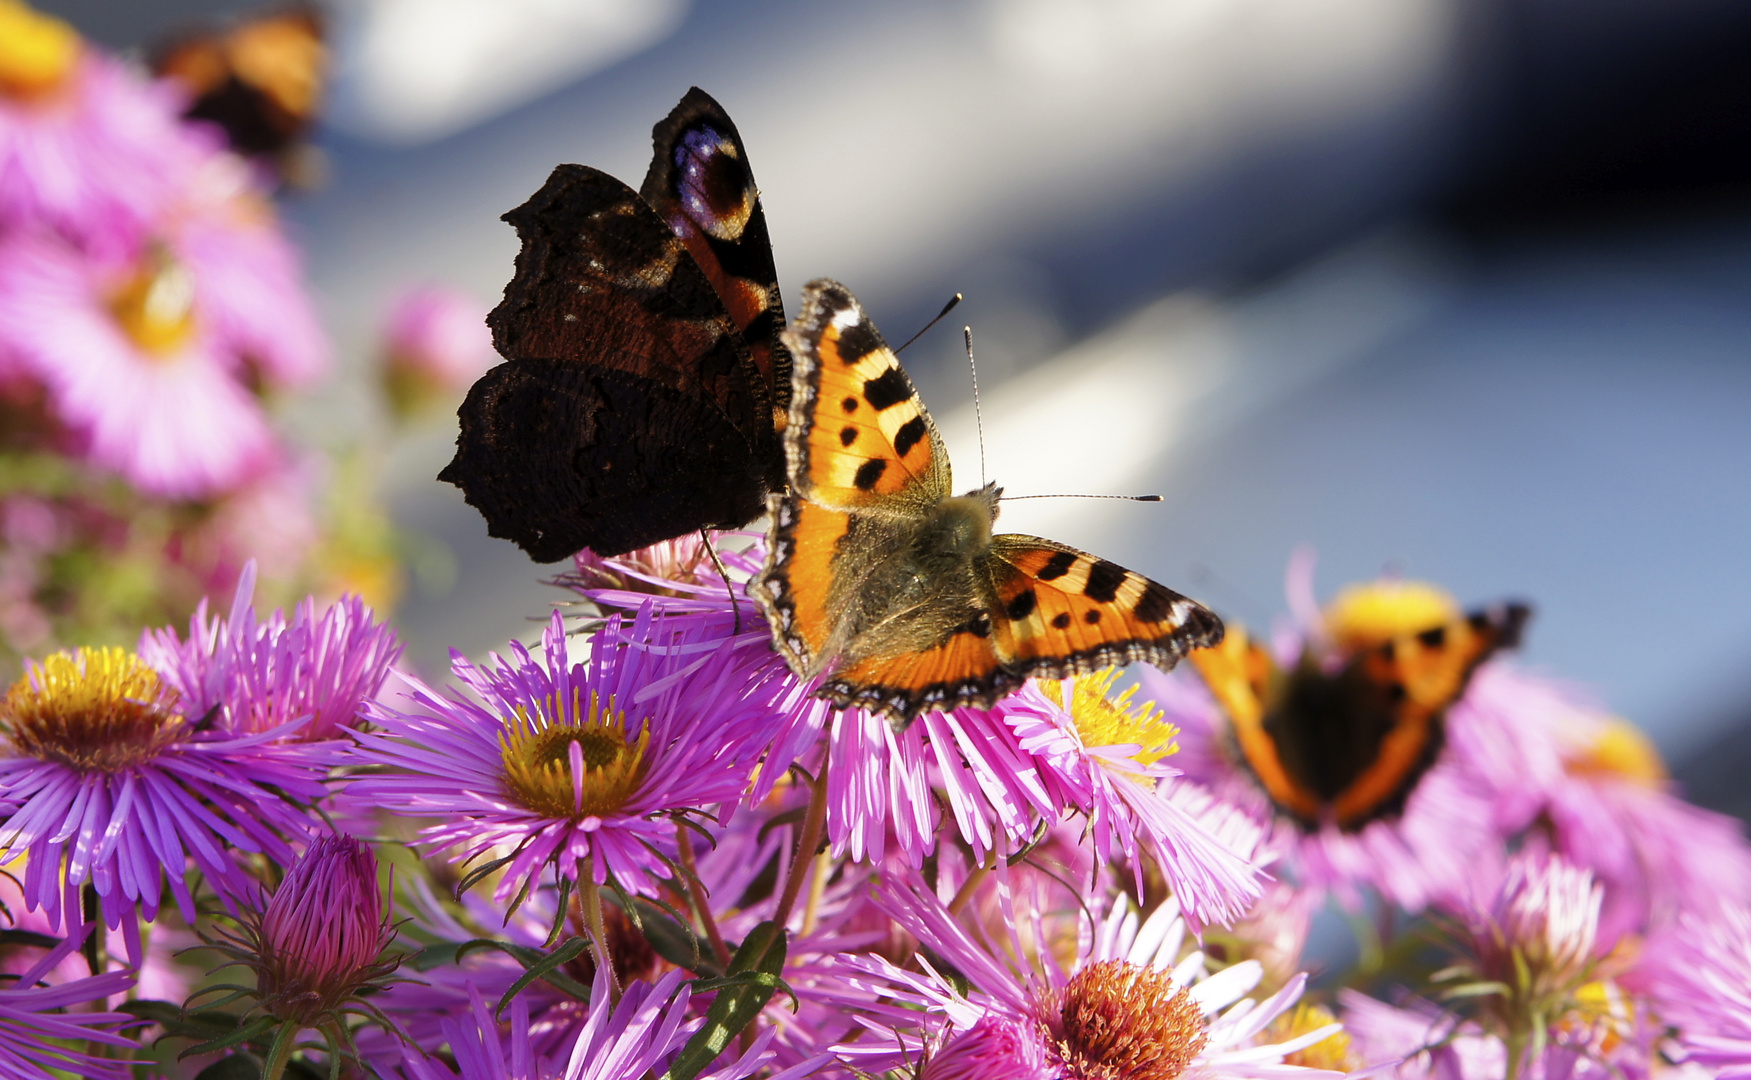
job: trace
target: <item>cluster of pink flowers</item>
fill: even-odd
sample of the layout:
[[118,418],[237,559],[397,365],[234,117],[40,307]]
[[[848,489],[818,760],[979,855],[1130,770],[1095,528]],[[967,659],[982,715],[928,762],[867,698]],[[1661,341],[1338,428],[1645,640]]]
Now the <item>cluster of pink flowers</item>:
[[[331,1068],[404,1079],[905,1076],[935,1080],[1340,1076],[1734,1076],[1751,1069],[1751,850],[1735,824],[1682,802],[1633,728],[1502,657],[1487,660],[1446,715],[1446,744],[1398,810],[1352,828],[1299,821],[1275,807],[1224,733],[1225,717],[1190,667],[1115,693],[1116,673],[1031,684],[991,708],[930,713],[905,726],[818,701],[777,657],[743,590],[762,552],[725,550],[729,589],[688,540],[615,560],[582,555],[568,580],[588,602],[576,633],[556,610],[534,650],[517,643],[480,663],[455,655],[451,690],[393,670],[399,646],[356,597],[258,617],[248,573],[226,616],[144,633],[136,650],[87,649],[35,661],[0,706],[0,852],[18,884],[9,906],[18,929],[0,1051],[26,1066],[116,1077],[165,1045],[189,1059],[182,1076],[234,1056],[270,1077]],[[1364,964],[1345,978],[1302,968],[1314,912],[1331,902],[1368,928]],[[1285,664],[1347,616],[1302,597],[1274,647]],[[197,943],[250,980],[202,985],[174,952]]]
[[[674,540],[619,558],[580,553],[539,639],[478,660],[454,654],[448,683],[397,670],[400,642],[358,594],[258,613],[256,551],[317,547],[302,520],[304,462],[274,433],[266,401],[323,373],[327,350],[261,175],[180,113],[181,99],[14,0],[0,3],[0,479],[0,647],[30,658],[0,705],[0,1074],[7,1076],[372,1076],[395,1080],[793,1080],[804,1076],[925,1080],[1282,1080],[1384,1075],[1475,1080],[1751,1076],[1751,850],[1738,823],[1684,802],[1644,737],[1573,690],[1483,649],[1380,775],[1364,815],[1310,814],[1252,753],[1282,710],[1248,730],[1203,664],[1032,681],[991,707],[928,712],[907,724],[822,702],[782,661],[745,585],[764,560],[758,542],[719,534],[723,576],[699,538]],[[1287,619],[1269,639],[1275,678],[1339,679],[1366,650],[1485,633],[1435,588],[1376,582],[1320,608],[1307,560],[1295,563]],[[186,627],[145,629],[134,646],[54,650],[41,575],[79,541],[100,552],[170,552],[144,571],[115,556],[116,574],[237,585],[222,617],[200,601]],[[431,287],[408,294],[391,321],[382,366],[387,412],[406,421],[491,363],[490,341],[466,298]],[[1345,973],[1305,965],[1317,912],[1336,909],[1358,929],[1361,959]],[[1342,731],[1329,756],[1387,755],[1381,733]],[[1375,704],[1412,694],[1399,682],[1368,686]],[[103,558],[90,558],[80,587],[101,591]],[[1342,727],[1340,699],[1311,712]],[[92,476],[129,492],[105,503]]]

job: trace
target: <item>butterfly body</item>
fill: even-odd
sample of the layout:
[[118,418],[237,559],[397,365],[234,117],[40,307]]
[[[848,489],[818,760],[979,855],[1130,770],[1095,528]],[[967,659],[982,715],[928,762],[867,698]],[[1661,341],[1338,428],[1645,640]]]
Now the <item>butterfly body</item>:
[[808,285],[801,312],[785,338],[793,361],[790,412],[784,434],[789,491],[768,497],[773,519],[765,568],[751,590],[773,626],[775,645],[799,676],[822,679],[819,694],[841,706],[862,706],[906,722],[926,709],[991,704],[1033,676],[1062,677],[1141,659],[1169,668],[1185,650],[1221,639],[1221,622],[1199,604],[1112,563],[1045,539],[993,532],[1000,492],[995,484],[955,497],[947,452],[935,426],[895,356],[847,289],[832,281]]
[[1309,830],[1331,823],[1346,831],[1357,831],[1373,821],[1397,816],[1444,746],[1446,712],[1462,695],[1474,670],[1498,650],[1515,646],[1530,609],[1520,604],[1503,604],[1350,650],[1328,650],[1311,643],[1291,670],[1283,671],[1265,648],[1236,626],[1219,646],[1193,654],[1192,659],[1228,720],[1233,751],[1281,811]]
[[739,527],[763,512],[767,491],[785,482],[778,421],[788,396],[789,359],[777,334],[783,319],[763,213],[740,139],[721,107],[695,88],[654,131],[654,161],[640,192],[598,169],[559,165],[531,200],[507,214],[523,245],[503,301],[488,317],[497,350],[508,359],[475,383],[461,409],[457,455],[439,478],[457,484],[488,520],[489,534],[513,540],[540,562],[562,559],[585,547],[604,555],[619,554],[706,527]]

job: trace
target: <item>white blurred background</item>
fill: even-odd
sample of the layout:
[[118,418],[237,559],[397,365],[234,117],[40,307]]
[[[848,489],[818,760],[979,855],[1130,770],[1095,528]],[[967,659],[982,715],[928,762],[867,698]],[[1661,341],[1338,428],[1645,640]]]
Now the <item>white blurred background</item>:
[[[649,158],[649,128],[694,83],[712,92],[739,123],[761,185],[788,302],[809,278],[830,274],[852,286],[893,340],[904,340],[957,290],[967,303],[905,356],[972,487],[979,467],[958,324],[975,328],[990,472],[1012,492],[1161,492],[1161,506],[1069,500],[1012,504],[1003,524],[1095,549],[1258,625],[1280,611],[1283,567],[1297,544],[1318,549],[1322,593],[1386,568],[1444,583],[1466,602],[1517,594],[1537,605],[1527,660],[1585,686],[1651,732],[1700,800],[1742,813],[1751,807],[1751,746],[1739,734],[1751,711],[1751,95],[1751,6],[1729,0],[983,0],[893,3],[630,0],[347,0],[330,9],[339,62],[325,132],[329,183],[286,210],[342,353],[363,357],[385,302],[413,281],[446,280],[492,305],[509,276],[517,242],[499,215],[526,199],[559,161],[595,164],[637,185]],[[560,594],[434,475],[451,454],[453,425],[399,447],[390,492],[400,522],[448,547],[454,573],[431,575],[400,612],[415,660],[437,669],[451,645],[475,653],[522,632]],[[200,0],[44,2],[99,40],[126,48],[237,5]],[[343,376],[311,423],[363,423]]]

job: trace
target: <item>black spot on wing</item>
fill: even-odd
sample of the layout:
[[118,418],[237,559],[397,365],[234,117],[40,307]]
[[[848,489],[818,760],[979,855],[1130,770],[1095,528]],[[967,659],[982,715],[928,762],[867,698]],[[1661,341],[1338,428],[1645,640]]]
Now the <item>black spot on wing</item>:
[[865,398],[878,412],[910,399],[911,392],[904,374],[896,367],[891,367],[876,378],[864,382],[863,387]]
[[1091,568],[1082,594],[1096,602],[1105,603],[1113,601],[1127,576],[1127,572],[1116,564],[1100,559]]
[[1084,621],[1091,625],[1098,623],[1102,617],[1101,611],[1097,609],[1091,609],[1084,614]]
[[1074,564],[1078,557],[1075,553],[1066,551],[1058,551],[1051,556],[1036,575],[1040,581],[1050,581],[1064,576]]
[[849,448],[858,438],[858,428],[854,426],[848,425],[841,430],[840,436],[842,445]]
[[888,463],[885,459],[878,458],[867,461],[857,469],[853,482],[858,489],[864,491],[871,491],[879,481],[886,469]]
[[1141,621],[1156,623],[1165,621],[1170,615],[1176,595],[1165,587],[1153,581],[1149,581],[1133,610],[1133,615]]
[[1434,649],[1442,647],[1446,638],[1446,628],[1442,626],[1437,626],[1421,632],[1417,635],[1420,643],[1429,648]]
[[842,402],[842,409],[847,414],[851,414],[855,412],[858,407],[858,402],[856,398],[851,396],[846,396]]
[[885,347],[883,340],[871,323],[865,320],[841,329],[837,347],[841,360],[848,366],[856,363],[869,354]]
[[1061,630],[1068,628],[1071,623],[1071,617],[1068,612],[1061,612],[1053,618],[1052,625],[1056,628]]
[[1037,598],[1035,592],[1031,589],[1027,589],[1018,594],[1009,601],[1005,608],[1005,612],[1011,620],[1020,620],[1026,618],[1033,613],[1037,605]]
[[927,428],[922,416],[916,416],[897,430],[894,441],[894,447],[899,456],[903,458],[924,438]]

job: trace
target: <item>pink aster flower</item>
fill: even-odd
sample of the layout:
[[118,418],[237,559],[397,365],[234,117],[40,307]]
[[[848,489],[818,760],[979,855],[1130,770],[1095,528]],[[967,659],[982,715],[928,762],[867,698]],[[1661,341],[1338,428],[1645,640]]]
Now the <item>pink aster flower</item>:
[[1498,828],[1508,834],[1530,828],[1572,863],[1590,869],[1606,888],[1601,933],[1608,940],[1653,929],[1690,912],[1711,913],[1716,905],[1751,902],[1751,852],[1740,821],[1688,804],[1675,790],[1654,747],[1635,727],[1591,704],[1572,687],[1504,665],[1491,665],[1479,675],[1453,723],[1456,750],[1480,777],[1492,780]]
[[383,379],[392,404],[400,415],[407,416],[439,401],[455,401],[485,371],[499,362],[485,318],[486,307],[451,287],[427,285],[408,291],[393,303],[382,335]]
[[167,885],[187,923],[195,921],[195,909],[184,875],[191,860],[223,898],[234,899],[251,887],[236,859],[249,852],[288,862],[292,853],[282,836],[304,834],[308,823],[292,799],[314,800],[324,794],[323,768],[308,749],[279,741],[305,721],[300,718],[270,730],[238,734],[205,728],[182,708],[175,690],[140,657],[115,647],[59,653],[31,665],[0,705],[0,801],[11,807],[0,827],[0,852],[6,859],[25,854],[24,888],[29,908],[45,908],[56,927],[79,923],[78,891],[88,883],[101,900],[106,923],[128,929],[128,954],[138,961],[140,945],[133,907],[154,919]]
[[481,668],[454,654],[453,672],[477,700],[441,694],[409,676],[408,711],[373,702],[365,713],[381,731],[362,735],[353,763],[388,766],[390,770],[355,781],[348,792],[393,813],[442,818],[419,834],[431,849],[454,849],[458,859],[474,859],[500,844],[512,851],[494,896],[504,902],[517,895],[551,865],[556,875],[575,882],[586,872],[597,885],[612,877],[630,891],[650,895],[677,855],[672,815],[699,812],[739,800],[770,737],[771,713],[765,697],[752,693],[739,668],[719,661],[723,645],[696,625],[662,620],[645,608],[628,629],[613,621],[590,639],[590,661],[569,665],[563,621],[556,611],[544,635],[544,663],[513,642],[508,660],[496,656]]
[[145,492],[172,498],[194,498],[230,490],[261,470],[276,454],[276,443],[258,402],[234,375],[234,355],[194,313],[194,282],[183,265],[150,255],[130,260],[96,263],[52,235],[23,232],[0,243],[0,349],[9,348],[48,389],[52,407],[95,464],[117,471]]
[[[11,1077],[79,1076],[88,1080],[127,1080],[134,1075],[130,1063],[135,1042],[119,1033],[122,1028],[139,1023],[129,1014],[104,1011],[84,1011],[92,1007],[103,1008],[108,998],[124,993],[135,983],[132,973],[116,971],[72,980],[53,986],[35,984],[40,972],[28,973],[16,983],[0,988],[0,1074]],[[118,1056],[102,1055],[103,1046],[121,1050]]]
[[290,619],[278,610],[258,623],[252,603],[256,566],[250,561],[239,578],[230,615],[224,622],[209,618],[205,599],[192,617],[186,642],[170,627],[143,632],[139,647],[141,657],[164,673],[189,712],[200,717],[217,708],[215,727],[235,733],[261,733],[307,717],[295,737],[312,743],[343,736],[359,717],[364,703],[376,696],[402,650],[393,628],[378,621],[357,595],[344,596],[318,614],[313,597],[301,600]]
[[1677,1038],[1689,1061],[1707,1068],[1711,1075],[1738,1080],[1751,1076],[1751,911],[1741,904],[1729,904],[1708,915],[1689,911],[1650,939],[1638,970],[1624,980],[1645,991],[1656,1016],[1677,1030]]
[[[880,958],[855,958],[847,962],[888,983],[894,1006],[871,1010],[868,1038],[834,1048],[842,1057],[866,1069],[891,1068],[929,1053],[923,1075],[970,1080],[1007,1080],[1011,1077],[1098,1076],[1178,1077],[1337,1076],[1342,1074],[1298,1066],[1284,1060],[1339,1033],[1338,1025],[1328,1023],[1274,1042],[1265,1034],[1303,994],[1304,974],[1261,1003],[1245,999],[1264,974],[1258,962],[1246,961],[1209,975],[1201,951],[1185,952],[1186,926],[1171,899],[1144,920],[1123,900],[1080,935],[1074,961],[1063,967],[1036,934],[1021,931],[1030,915],[1017,909],[1007,926],[1009,940],[987,945],[976,940],[921,883],[894,880],[877,894],[884,910],[972,986],[966,995],[921,955],[920,972],[902,969]],[[936,1058],[943,1059],[940,1075],[931,1071]]]
[[1107,695],[1119,671],[1113,670],[1060,683],[1032,681],[995,707],[1052,791],[1054,804],[1085,816],[1098,860],[1122,856],[1131,863],[1142,887],[1141,848],[1149,852],[1187,916],[1197,925],[1234,922],[1261,895],[1261,886],[1253,857],[1263,832],[1256,822],[1192,787],[1174,782],[1181,772],[1168,763],[1177,750],[1177,732],[1152,702],[1133,703],[1134,685],[1114,700]]
[[[403,1067],[409,1080],[600,1080],[634,1080],[663,1072],[702,1023],[689,1012],[691,986],[677,970],[652,983],[636,981],[628,985],[616,1004],[611,1000],[605,975],[595,982],[588,1017],[565,1058],[545,1059],[531,1045],[528,1009],[520,998],[512,1003],[508,1047],[499,1025],[477,991],[472,991],[470,1008],[462,1017],[443,1021],[444,1037],[457,1061],[458,1072],[424,1056],[409,1056]],[[765,1067],[771,1056],[769,1030],[744,1052],[731,1048],[700,1075],[701,1080],[743,1080]],[[767,1080],[797,1080],[818,1070],[830,1058],[826,1055],[773,1074]]]
[[129,249],[183,186],[192,168],[217,153],[217,141],[181,122],[176,94],[166,87],[147,82],[121,62],[85,45],[66,24],[35,14],[22,4],[9,2],[0,8],[0,36],[9,46],[0,55],[0,233],[43,224],[90,251],[112,254]]

